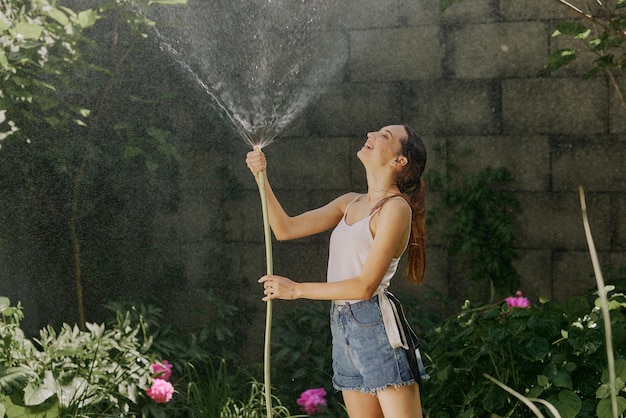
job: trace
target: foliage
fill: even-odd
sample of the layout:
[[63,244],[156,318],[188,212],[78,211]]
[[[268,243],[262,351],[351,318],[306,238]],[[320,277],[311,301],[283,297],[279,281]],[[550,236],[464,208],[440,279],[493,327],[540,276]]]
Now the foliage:
[[582,55],[591,54],[594,58],[592,68],[585,73],[583,78],[589,78],[599,73],[605,73],[610,77],[620,97],[621,104],[626,108],[626,103],[614,76],[620,74],[626,70],[626,50],[623,45],[626,40],[626,20],[623,15],[623,10],[626,5],[625,1],[607,2],[596,2],[593,8],[588,8],[584,11],[568,2],[557,0],[571,11],[579,20],[572,22],[563,22],[557,25],[552,37],[565,36],[575,41],[576,46],[558,49],[549,56],[547,65],[548,71],[554,71],[571,63]]
[[[297,303],[290,305],[283,314],[274,321],[272,364],[281,366],[272,369],[273,383],[276,387],[276,392],[290,409],[294,410],[299,409],[296,403],[297,399],[304,390],[311,388],[328,387],[332,378],[332,339],[330,331],[328,315],[328,304],[320,301]],[[328,396],[328,407],[322,417],[340,417],[343,411],[340,396],[335,390],[327,390]]]
[[12,119],[12,114],[19,112],[26,116],[25,122],[29,120],[35,121],[42,114],[51,116],[48,122],[52,124],[61,121],[50,113],[52,109],[78,124],[84,124],[89,111],[79,106],[66,106],[48,94],[56,89],[57,85],[49,80],[49,76],[55,76],[61,73],[64,66],[76,63],[81,57],[78,46],[83,40],[83,31],[94,25],[99,16],[95,10],[87,9],[77,12],[65,7],[58,7],[56,1],[40,0],[36,1],[0,0],[0,72],[3,82],[0,92],[0,109],[4,109],[0,123],[5,122],[10,127],[9,131],[0,132],[0,141],[21,128]]
[[151,365],[155,358],[149,354],[150,338],[142,342],[138,337],[145,326],[141,323],[132,325],[130,314],[117,313],[115,324],[111,328],[92,323],[87,324],[88,331],[82,331],[65,323],[58,332],[49,325],[40,331],[39,337],[32,342],[24,338],[19,329],[19,322],[22,317],[20,306],[11,307],[7,298],[2,297],[0,301],[2,320],[0,324],[0,333],[3,337],[0,350],[0,403],[3,407],[2,414],[10,418],[30,414],[46,417],[88,415],[93,412],[105,413],[109,416],[123,416],[147,414],[151,411],[154,416],[162,416],[156,405],[147,399],[144,392],[151,384]]
[[[454,164],[449,164],[447,174],[431,170],[426,179],[432,190],[441,194],[441,200],[429,213],[428,224],[444,220],[444,236],[448,241],[448,253],[458,274],[463,278],[485,286],[481,290],[494,290],[501,294],[512,293],[519,285],[519,276],[512,264],[516,256],[514,245],[514,237],[517,227],[515,216],[520,210],[519,202],[512,192],[506,188],[513,182],[510,172],[504,168],[485,167],[475,174],[462,173]],[[480,298],[480,294],[470,296]]]
[[207,300],[213,307],[213,315],[207,319],[207,323],[194,332],[182,332],[164,320],[163,315],[163,309],[153,304],[148,304],[125,301],[112,301],[105,305],[111,312],[127,312],[132,326],[145,324],[144,332],[137,336],[142,343],[150,343],[151,351],[161,358],[166,358],[180,374],[187,368],[195,365],[209,364],[216,358],[221,358],[227,360],[233,360],[237,354],[234,345],[242,340],[236,338],[231,324],[236,320],[237,307],[209,292],[206,294]]
[[[102,325],[87,323],[87,333],[65,323],[57,333],[50,325],[40,331],[40,337],[33,341],[25,338],[20,326],[23,315],[21,305],[11,306],[8,298],[0,297],[0,312],[3,320],[0,324],[0,417],[16,418],[26,414],[38,418],[64,416],[95,416],[122,417],[135,416],[163,418],[183,417],[222,418],[233,416],[242,417],[262,416],[265,412],[264,401],[259,385],[252,376],[235,367],[227,367],[223,356],[228,339],[235,339],[228,328],[234,310],[224,302],[219,306],[224,308],[219,320],[212,321],[196,333],[184,333],[164,323],[161,309],[149,304],[122,302],[110,302],[107,306],[115,315]],[[166,359],[172,365],[175,388],[180,388],[168,404],[158,404],[147,398],[146,392],[154,376],[154,359]],[[291,417],[288,409],[274,396],[274,412],[277,417]],[[231,352],[228,357],[233,359],[237,353]],[[241,384],[245,378],[250,384]]]
[[[32,215],[32,224],[47,231],[48,240],[40,243],[49,257],[58,259],[47,261],[58,266],[60,276],[74,278],[79,326],[83,331],[86,317],[83,287],[84,280],[111,268],[111,249],[107,248],[101,253],[87,242],[94,239],[101,247],[103,230],[114,220],[112,214],[122,209],[128,194],[136,195],[138,190],[127,190],[131,173],[149,184],[160,194],[159,176],[172,177],[178,158],[171,130],[155,109],[168,108],[163,104],[172,96],[142,91],[143,83],[133,83],[130,75],[141,74],[129,66],[139,56],[148,31],[156,24],[143,14],[138,14],[135,5],[155,7],[165,4],[182,4],[185,0],[158,0],[90,2],[94,7],[77,12],[48,1],[1,0],[4,12],[0,12],[1,74],[4,81],[0,98],[1,120],[10,125],[13,133],[3,144],[0,158],[1,176],[10,180],[2,185],[3,201],[12,202],[24,194],[30,196],[18,210]],[[159,209],[147,204],[148,211]]]
[[[529,398],[542,398],[553,404],[563,417],[611,417],[610,405],[606,408],[608,399],[606,361],[601,311],[598,306],[591,306],[585,298],[579,297],[560,303],[546,301],[526,309],[509,307],[506,303],[474,307],[468,301],[460,313],[430,332],[423,338],[424,350],[433,363],[427,366],[432,379],[425,386],[423,394],[429,417],[462,417],[496,415],[514,417],[527,417],[526,407],[486,379],[484,375],[491,376]],[[614,292],[609,301],[619,381],[623,382],[626,377],[626,300],[625,294]],[[619,387],[623,401],[626,394],[622,383]]]

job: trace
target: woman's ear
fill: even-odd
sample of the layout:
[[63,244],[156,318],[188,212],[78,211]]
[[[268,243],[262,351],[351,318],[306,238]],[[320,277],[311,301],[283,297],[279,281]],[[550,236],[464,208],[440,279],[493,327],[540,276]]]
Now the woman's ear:
[[408,159],[405,156],[401,155],[402,156],[398,156],[392,163],[395,167],[396,165],[402,167],[403,167],[408,163]]

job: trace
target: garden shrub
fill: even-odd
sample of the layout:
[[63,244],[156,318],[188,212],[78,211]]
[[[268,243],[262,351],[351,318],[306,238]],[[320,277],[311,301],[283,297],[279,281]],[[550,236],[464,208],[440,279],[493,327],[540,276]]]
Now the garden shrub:
[[[586,298],[578,297],[561,303],[545,301],[527,308],[511,307],[506,302],[479,307],[466,302],[461,312],[427,333],[421,341],[431,363],[427,367],[432,379],[422,388],[423,403],[427,409],[426,416],[431,418],[500,416],[513,417],[528,417],[530,412],[523,404],[487,379],[484,375],[489,375],[527,397],[545,399],[556,407],[563,418],[572,417],[586,418],[596,417],[607,418],[611,416],[606,371],[607,360],[602,317],[598,303],[592,307]],[[618,381],[622,382],[618,387],[623,401],[626,376],[626,299],[623,293],[612,293],[609,300]]]
[[153,398],[161,402],[171,397],[173,389],[167,379],[155,379],[153,366],[156,359],[149,354],[150,339],[140,342],[138,335],[141,331],[142,325],[131,325],[130,314],[117,313],[115,324],[110,328],[93,323],[86,324],[88,331],[82,331],[77,327],[64,324],[58,332],[49,325],[40,331],[39,338],[27,339],[20,328],[20,321],[23,317],[21,305],[11,306],[8,298],[0,296],[0,336],[0,416],[9,418],[27,416],[51,418],[61,416],[86,416],[95,413],[99,416],[120,417],[145,416],[165,416],[164,407],[149,399],[146,391],[154,382],[166,390]]

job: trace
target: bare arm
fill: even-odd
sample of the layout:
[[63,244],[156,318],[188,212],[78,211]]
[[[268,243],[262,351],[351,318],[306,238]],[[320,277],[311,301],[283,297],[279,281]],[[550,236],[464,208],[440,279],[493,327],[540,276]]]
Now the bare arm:
[[407,204],[399,199],[393,199],[385,204],[376,217],[376,221],[372,220],[371,226],[374,233],[374,241],[363,267],[363,271],[359,276],[338,282],[315,282],[297,283],[285,277],[271,275],[262,277],[259,282],[264,284],[264,300],[277,299],[296,299],[301,298],[323,300],[364,300],[372,297],[379,285],[393,258],[399,256],[406,243],[409,231],[410,209]]
[[288,240],[300,238],[316,234],[327,230],[337,225],[343,215],[347,204],[357,195],[352,193],[341,196],[322,207],[292,217],[286,213],[274,193],[267,176],[267,166],[265,155],[260,151],[250,151],[247,156],[246,162],[251,171],[255,176],[257,183],[259,183],[259,172],[265,171],[265,187],[267,200],[269,219],[272,230],[278,240]]

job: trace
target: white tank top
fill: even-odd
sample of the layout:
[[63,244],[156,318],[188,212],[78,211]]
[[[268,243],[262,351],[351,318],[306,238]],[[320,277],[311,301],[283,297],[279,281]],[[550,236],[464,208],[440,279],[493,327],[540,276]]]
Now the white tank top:
[[[360,195],[348,204],[343,217],[332,233],[330,238],[328,267],[327,272],[327,282],[336,282],[352,278],[360,275],[366,259],[371,249],[374,239],[370,230],[370,221],[375,212],[363,219],[351,225],[347,224],[345,218],[352,203],[360,197]],[[393,258],[378,287],[375,294],[379,294],[385,290],[389,285],[391,280],[397,269],[401,257]],[[344,300],[351,303],[359,300]]]

